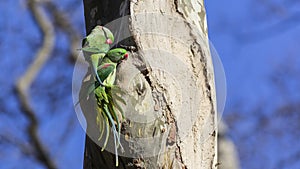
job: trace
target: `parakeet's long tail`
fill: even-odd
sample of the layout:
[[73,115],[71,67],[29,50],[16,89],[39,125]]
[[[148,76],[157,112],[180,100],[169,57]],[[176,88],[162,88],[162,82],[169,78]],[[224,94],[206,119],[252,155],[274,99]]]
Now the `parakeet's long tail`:
[[118,102],[125,104],[125,100],[118,95],[119,94],[123,93],[118,87],[114,86],[109,87],[105,87],[99,86],[95,91],[96,96],[98,105],[97,106],[98,113],[97,114],[97,125],[99,126],[100,134],[99,139],[100,141],[103,137],[105,132],[105,137],[104,144],[101,150],[103,151],[106,147],[108,142],[110,133],[110,129],[112,130],[114,141],[116,160],[116,166],[118,166],[118,148],[120,147],[123,152],[124,150],[122,146],[120,136],[121,138],[121,124],[124,118],[124,114],[120,105]]

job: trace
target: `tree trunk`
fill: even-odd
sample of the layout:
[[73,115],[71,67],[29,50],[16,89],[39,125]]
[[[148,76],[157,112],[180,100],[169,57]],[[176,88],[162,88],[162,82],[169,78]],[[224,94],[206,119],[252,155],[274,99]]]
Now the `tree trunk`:
[[[106,0],[84,0],[86,28],[88,34],[95,25],[105,25],[111,29],[119,42],[117,45],[124,45],[133,50],[128,60],[118,66],[117,79],[117,84],[128,92],[127,103],[124,107],[126,120],[122,125],[122,141],[125,151],[119,155],[120,164],[118,168],[175,168],[204,169],[216,168],[217,158],[217,135],[216,104],[213,65],[209,50],[207,33],[206,16],[203,1],[172,0],[166,1],[116,0],[112,1]],[[115,155],[109,151],[104,151],[92,140],[98,140],[87,135],[85,144],[84,169],[108,168],[115,168]],[[87,131],[96,130],[95,122],[87,120],[88,125]],[[81,105],[83,111],[86,117],[90,109]],[[126,15],[120,22],[113,20]]]

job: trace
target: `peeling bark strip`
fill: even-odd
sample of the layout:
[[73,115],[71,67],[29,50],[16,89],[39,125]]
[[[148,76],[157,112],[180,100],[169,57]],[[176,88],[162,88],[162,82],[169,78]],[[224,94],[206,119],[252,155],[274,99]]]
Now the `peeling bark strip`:
[[[125,147],[126,157],[120,157],[121,165],[117,168],[161,168],[166,169],[170,168],[207,169],[215,168],[217,156],[216,137],[216,103],[213,68],[208,45],[206,18],[203,0],[195,1],[182,0],[164,1],[136,0],[128,1],[88,0],[84,0],[85,10],[86,28],[88,33],[97,24],[104,25],[126,13],[130,15],[129,25],[119,25],[123,28],[128,27],[132,34],[132,39],[135,43],[137,51],[133,51],[131,57],[119,68],[117,81],[118,85],[125,87],[131,97],[126,108],[126,115],[127,121],[123,125],[122,133],[127,141]],[[114,155],[106,151],[101,152],[99,147],[87,135],[85,150],[84,169],[107,168],[114,168]],[[88,123],[88,130],[94,130],[95,126]],[[182,22],[178,22],[167,16],[180,18]],[[88,108],[82,107],[83,111],[88,115]],[[130,46],[131,44],[122,41],[124,45]],[[110,28],[116,30],[118,28]]]

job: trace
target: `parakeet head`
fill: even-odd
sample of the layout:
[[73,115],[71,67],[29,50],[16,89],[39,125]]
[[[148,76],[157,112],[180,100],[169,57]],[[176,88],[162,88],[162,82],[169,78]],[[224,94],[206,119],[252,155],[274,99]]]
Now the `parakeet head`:
[[117,63],[123,60],[128,58],[128,54],[126,50],[122,48],[116,48],[111,50],[107,53],[107,57],[113,62],[116,62]]
[[110,49],[110,45],[112,45],[114,41],[114,37],[111,31],[105,27],[99,25],[95,27],[88,36],[83,39],[82,44],[82,48],[83,52],[85,52],[89,54],[92,53],[92,54],[99,53],[105,53]]
[[106,39],[105,43],[108,44],[112,44],[114,41],[114,37],[111,31],[105,27],[101,26],[98,26],[100,30],[101,28],[103,32],[105,37],[106,37]]

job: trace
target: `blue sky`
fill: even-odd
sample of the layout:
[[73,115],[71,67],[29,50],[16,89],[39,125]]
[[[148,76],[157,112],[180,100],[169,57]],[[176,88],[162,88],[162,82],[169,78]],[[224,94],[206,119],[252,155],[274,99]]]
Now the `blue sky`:
[[[299,130],[299,118],[300,86],[299,75],[300,71],[299,42],[300,36],[299,11],[300,3],[292,0],[283,2],[272,0],[259,1],[255,0],[231,1],[206,1],[209,31],[209,37],[217,50],[224,66],[227,79],[227,100],[223,118],[229,126],[229,136],[234,140],[241,159],[241,165],[242,169],[279,168],[297,169],[300,165],[296,156],[300,151],[300,146],[297,141],[300,135]],[[29,141],[25,133],[26,118],[22,114],[18,99],[15,93],[13,86],[17,79],[22,75],[33,59],[34,54],[41,43],[41,35],[28,10],[25,1],[10,0],[0,2],[1,15],[0,20],[0,48],[2,52],[0,81],[2,90],[0,97],[1,104],[0,113],[0,169],[21,168],[34,168],[39,169],[44,167],[35,161],[33,157],[25,155],[16,147],[18,140],[28,145]],[[50,154],[60,168],[81,168],[84,148],[84,132],[77,120],[72,104],[71,88],[72,82],[73,65],[66,55],[68,51],[68,42],[66,36],[57,28],[57,43],[51,57],[34,82],[31,91],[33,107],[37,113],[41,126],[39,133],[45,144],[50,150]],[[79,33],[84,34],[83,8],[80,0],[76,3],[71,0],[55,1],[60,4],[60,8],[66,11]],[[3,135],[9,135],[10,141],[5,140]],[[71,125],[71,130],[65,127]]]
[[[298,42],[300,34],[299,19],[299,12],[296,8],[300,2],[292,1],[279,2],[275,1],[225,1],[227,2],[206,1],[209,31],[210,39],[215,46],[224,64],[227,81],[227,103],[223,117],[229,126],[229,134],[236,144],[240,156],[242,168],[299,168],[299,159],[291,159],[300,150],[297,142],[298,134],[296,125],[298,122],[299,107],[293,107],[293,104],[299,104],[300,94],[299,95],[300,81],[298,76],[300,65]],[[282,109],[289,107],[293,110]]]

